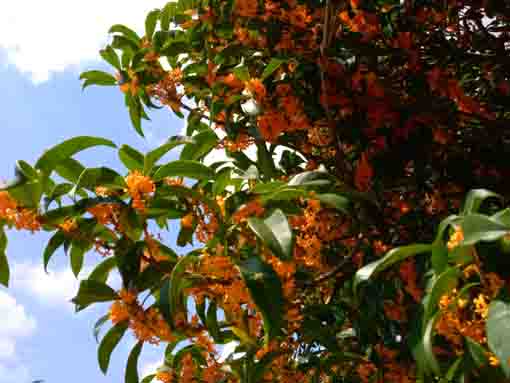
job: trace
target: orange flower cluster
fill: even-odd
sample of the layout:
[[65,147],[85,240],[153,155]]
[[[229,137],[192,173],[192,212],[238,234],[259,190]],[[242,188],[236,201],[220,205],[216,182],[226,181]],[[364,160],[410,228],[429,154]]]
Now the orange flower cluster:
[[133,331],[136,338],[141,341],[145,341],[154,344],[159,344],[160,341],[171,342],[175,339],[171,332],[170,328],[162,315],[154,306],[146,310],[138,304],[136,294],[131,291],[127,291],[123,289],[119,293],[121,300],[113,302],[109,313],[111,322],[115,324],[128,320],[129,326]]
[[87,211],[94,216],[99,223],[105,225],[111,224],[118,225],[118,220],[120,212],[119,206],[115,204],[98,204],[98,205],[88,208]]
[[147,90],[148,94],[160,101],[164,105],[168,106],[175,112],[180,112],[182,95],[178,91],[178,87],[182,79],[182,72],[179,68],[175,68],[168,72],[167,72],[165,77],[158,83],[149,87]]
[[301,264],[308,268],[323,272],[329,268],[323,262],[321,251],[323,247],[327,247],[329,243],[340,239],[347,233],[350,227],[350,223],[348,219],[344,219],[332,210],[322,208],[318,200],[310,199],[306,201],[307,205],[302,216],[296,216],[292,218],[291,224],[298,232],[296,239],[296,246],[294,252],[294,258],[296,262]]
[[146,204],[146,200],[147,196],[155,191],[155,185],[153,181],[149,177],[142,174],[137,170],[135,170],[128,175],[125,179],[127,186],[127,191],[133,199],[132,204],[133,208],[143,213],[145,210]]
[[29,230],[33,232],[40,230],[41,226],[37,214],[33,210],[21,207],[6,191],[0,191],[0,220],[5,220],[10,225],[14,225],[19,230]]
[[259,217],[264,214],[265,210],[261,203],[259,199],[254,199],[241,207],[233,214],[232,218],[234,222],[238,224],[242,222],[246,221],[247,218],[254,216]]

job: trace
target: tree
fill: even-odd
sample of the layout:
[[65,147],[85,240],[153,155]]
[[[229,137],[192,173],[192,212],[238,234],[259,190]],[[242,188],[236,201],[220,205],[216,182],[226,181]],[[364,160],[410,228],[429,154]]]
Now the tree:
[[[510,7],[503,1],[284,0],[179,0],[147,14],[143,38],[123,24],[111,27],[112,43],[100,52],[116,75],[94,70],[82,74],[83,85],[119,86],[136,131],[143,136],[142,120],[150,119],[146,111],[167,106],[187,121],[187,137],[172,137],[164,145],[144,154],[124,144],[118,150],[126,175],[105,167],[85,168],[72,157],[79,151],[100,145],[116,147],[109,139],[77,136],[50,149],[32,166],[22,160],[17,163],[17,178],[0,191],[0,216],[3,227],[54,232],[44,252],[45,266],[59,246],[69,250],[72,271],[79,273],[85,253],[93,249],[106,257],[82,283],[74,300],[78,311],[97,302],[113,301],[111,309],[94,327],[113,322],[98,348],[99,366],[106,372],[113,349],[129,329],[139,339],[126,364],[126,383],[138,382],[137,361],[145,342],[166,345],[164,367],[143,382],[156,378],[163,382],[440,382],[510,381],[510,302],[508,294],[510,230],[508,167],[510,86],[509,79]],[[180,220],[177,247],[194,243],[194,250],[181,256],[157,236],[173,220]],[[0,281],[7,286],[6,235],[1,231]],[[216,346],[238,342],[235,354],[220,362]],[[224,148],[225,160],[206,166],[203,159],[215,148]],[[123,286],[119,292],[105,284],[111,271],[119,270]],[[180,160],[161,164],[163,155],[180,147]],[[245,154],[247,148],[256,148],[256,161]],[[154,299],[141,299],[144,292]]]

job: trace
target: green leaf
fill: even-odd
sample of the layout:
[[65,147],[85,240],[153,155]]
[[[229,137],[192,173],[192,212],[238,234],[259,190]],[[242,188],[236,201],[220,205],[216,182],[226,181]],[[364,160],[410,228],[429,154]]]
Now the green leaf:
[[140,341],[135,345],[130,353],[128,358],[127,365],[125,373],[125,383],[139,383],[138,366],[138,361],[143,345],[143,341]]
[[432,251],[431,256],[431,263],[435,273],[439,274],[445,270],[448,265],[448,249],[444,244],[442,240],[438,242],[434,242]]
[[462,241],[462,245],[472,245],[482,241],[494,241],[504,236],[510,232],[510,227],[504,224],[499,221],[485,215],[475,213],[465,216],[460,222],[464,235],[464,240]]
[[54,169],[58,175],[67,180],[73,183],[77,182],[80,176],[85,169],[85,167],[73,158],[67,158],[56,165]]
[[207,310],[206,319],[206,325],[207,329],[211,336],[215,341],[221,341],[220,336],[220,332],[217,315],[217,306],[215,301],[211,301]]
[[272,58],[271,60],[265,68],[261,76],[262,81],[263,80],[265,79],[275,72],[282,64],[286,62],[287,61],[282,59],[276,58]]
[[199,162],[190,160],[178,160],[169,163],[160,167],[155,173],[153,177],[154,181],[159,181],[166,177],[174,177],[178,176],[182,177],[186,177],[199,180],[208,180],[214,178],[215,174],[212,169],[204,165]]
[[121,161],[128,170],[138,170],[142,171],[144,168],[144,156],[139,152],[135,149],[127,145],[122,145],[118,153],[119,157]]
[[437,304],[441,297],[445,294],[453,290],[457,285],[459,276],[462,274],[460,270],[456,268],[452,267],[445,271],[435,278],[431,289],[427,296],[425,307],[424,317],[424,321],[427,322],[430,317],[434,314],[437,308]]
[[72,242],[70,254],[71,267],[73,274],[77,277],[83,266],[85,253],[90,249],[90,245],[84,241],[77,240]]
[[137,45],[139,44],[141,39],[136,32],[125,26],[123,25],[117,24],[115,25],[114,25],[110,28],[109,33],[119,33]]
[[96,341],[96,343],[99,343],[99,337],[100,331],[103,325],[108,322],[110,321],[110,314],[108,313],[99,318],[94,325],[93,332],[94,337]]
[[10,271],[7,257],[6,253],[7,241],[7,237],[3,227],[0,227],[0,283],[6,287],[8,287],[10,275]]
[[125,187],[124,178],[112,169],[105,167],[100,167],[96,168],[86,168],[81,174],[79,178],[76,182],[75,188],[69,193],[74,194],[78,189],[83,188],[89,190],[94,191],[96,186],[103,186],[108,187],[121,188]]
[[185,136],[172,136],[166,143],[155,149],[147,153],[144,160],[144,174],[149,174],[152,169],[157,162],[167,153],[172,149],[180,145],[189,144],[194,142],[193,138]]
[[58,248],[62,246],[64,243],[66,239],[64,233],[59,231],[54,234],[49,240],[44,251],[43,256],[44,269],[47,273],[47,267],[50,260],[52,256]]
[[213,149],[217,146],[218,142],[218,138],[216,134],[210,129],[200,132],[193,136],[193,143],[186,145],[182,151],[180,157],[181,160],[198,160],[206,155]]
[[141,383],[150,383],[156,378],[156,374],[151,374],[149,375],[148,375],[142,379]]
[[468,349],[475,365],[479,368],[486,366],[488,363],[488,359],[486,353],[486,351],[479,343],[468,337],[465,337],[466,348]]
[[145,137],[142,129],[141,120],[145,112],[141,103],[138,98],[134,98],[127,93],[127,98],[129,101],[127,105],[128,106],[129,114],[132,124],[136,132],[142,137]]
[[168,302],[167,313],[167,318],[171,318],[172,321],[174,316],[177,312],[186,311],[186,306],[182,292],[182,290],[184,283],[184,274],[188,265],[197,262],[200,258],[193,252],[191,252],[181,258],[174,267],[168,281],[169,283],[168,296],[164,298],[164,303]]
[[489,309],[488,318],[486,323],[487,339],[490,350],[492,351],[501,362],[500,366],[508,379],[510,376],[510,364],[508,363],[510,356],[510,302],[507,300],[496,299],[491,302]]
[[164,32],[169,30],[171,20],[174,16],[175,15],[176,3],[172,2],[168,2],[165,6],[161,12],[160,19],[161,28]]
[[121,66],[120,61],[114,49],[109,45],[107,45],[105,49],[100,50],[100,54],[102,58],[116,69],[119,71],[121,70]]
[[104,260],[99,264],[95,268],[91,273],[88,278],[88,280],[94,281],[102,283],[106,283],[107,280],[110,273],[116,266],[116,261],[114,257],[109,257]]
[[102,71],[94,70],[81,73],[80,78],[83,82],[82,89],[84,89],[91,85],[106,86],[113,86],[117,85],[117,81],[115,77],[108,73]]
[[469,191],[467,195],[463,205],[461,215],[468,215],[473,213],[477,213],[479,211],[480,207],[485,200],[489,198],[494,198],[501,201],[503,197],[496,193],[483,189],[475,189]]
[[356,295],[357,289],[359,284],[375,276],[379,273],[396,263],[401,261],[411,256],[432,251],[433,246],[430,244],[414,244],[395,248],[389,251],[384,257],[377,261],[371,263],[358,270],[355,275],[353,285],[353,289]]
[[59,163],[88,148],[99,146],[106,146],[115,148],[116,146],[112,141],[102,138],[86,136],[78,136],[65,141],[44,152],[44,153],[38,160],[35,166],[36,169],[39,169],[45,173],[49,174]]
[[336,209],[345,213],[350,213],[350,201],[345,197],[337,194],[329,193],[324,194],[317,194],[314,198],[318,199],[321,203],[328,206]]
[[146,36],[148,39],[152,39],[156,26],[157,22],[158,22],[161,11],[159,9],[155,9],[151,11],[150,11],[147,16],[145,20],[145,28]]
[[118,295],[111,287],[103,283],[93,280],[83,280],[80,284],[79,290],[76,296],[71,301],[78,306],[80,306],[80,309],[93,303],[100,302],[106,302],[118,299]]
[[262,241],[266,245],[281,259],[289,259],[292,257],[293,247],[293,233],[286,216],[280,209],[276,209],[270,216],[265,219],[261,219],[256,217],[250,217],[247,221],[250,228]]
[[98,351],[98,360],[101,371],[106,375],[110,361],[111,355],[113,351],[120,341],[128,328],[128,324],[125,322],[121,322],[112,327],[107,333],[102,340],[99,346]]
[[331,183],[329,174],[323,171],[306,171],[296,175],[289,180],[288,186],[304,186],[313,185],[318,182],[327,184]]
[[238,265],[242,276],[253,300],[263,317],[264,322],[265,340],[266,344],[273,338],[279,335],[281,330],[283,306],[284,301],[281,282],[277,275],[270,265],[263,262],[261,258],[253,256],[244,261],[241,261]]
[[435,356],[433,349],[433,344],[434,330],[435,324],[438,318],[437,313],[434,317],[429,320],[425,328],[423,339],[423,347],[425,362],[427,367],[436,375],[440,375],[440,369],[439,364]]

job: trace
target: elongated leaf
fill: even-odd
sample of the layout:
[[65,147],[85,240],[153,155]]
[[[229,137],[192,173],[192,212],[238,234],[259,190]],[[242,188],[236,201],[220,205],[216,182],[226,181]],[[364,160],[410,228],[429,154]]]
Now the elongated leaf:
[[109,33],[118,33],[130,40],[137,45],[140,41],[141,39],[136,32],[135,32],[131,29],[123,25],[117,24],[115,25],[114,25],[110,28]]
[[80,176],[85,169],[85,167],[76,160],[72,158],[68,158],[56,164],[55,169],[56,173],[63,178],[73,183],[77,182]]
[[293,245],[293,235],[292,230],[284,213],[280,209],[276,209],[270,216],[263,220],[255,217],[248,218],[248,225],[253,232],[261,239],[263,243],[267,246],[279,257],[283,259],[288,259],[292,257]]
[[84,260],[84,254],[92,247],[85,241],[76,240],[72,242],[70,254],[71,268],[74,274],[77,278],[83,266]]
[[239,263],[238,266],[248,289],[253,300],[263,317],[264,321],[265,340],[266,344],[273,338],[279,335],[281,330],[283,307],[283,295],[281,282],[272,267],[264,262],[258,257],[253,256]]
[[282,64],[286,62],[287,61],[282,59],[276,58],[272,58],[271,60],[265,68],[261,76],[261,79],[265,79],[275,72]]
[[53,254],[54,254],[57,249],[63,245],[66,238],[63,232],[56,232],[49,240],[44,251],[43,258],[44,268],[47,273],[47,267],[50,260]]
[[496,299],[491,302],[489,309],[488,318],[486,323],[487,339],[490,350],[492,351],[501,362],[500,366],[508,379],[510,376],[510,364],[508,363],[510,356],[510,302],[507,300]]
[[96,322],[94,326],[93,333],[95,339],[98,344],[99,342],[99,334],[102,327],[105,323],[109,322],[110,318],[110,316],[109,314],[105,314],[105,315],[99,318]]
[[204,165],[199,162],[190,160],[177,160],[179,161],[174,161],[162,166],[158,169],[154,175],[153,179],[157,181],[161,180],[166,177],[174,177],[178,176],[182,177],[186,177],[199,180],[208,180],[214,178],[215,174],[212,169]]
[[109,257],[96,266],[95,268],[89,276],[87,280],[98,281],[96,282],[106,283],[110,272],[116,267],[116,261],[114,257]]
[[468,349],[472,359],[476,366],[480,368],[488,364],[488,359],[486,353],[486,351],[479,343],[468,337],[465,337],[466,348]]
[[355,294],[357,291],[358,285],[362,282],[366,281],[394,264],[412,256],[423,253],[430,252],[433,247],[431,244],[416,244],[412,245],[404,246],[390,250],[384,257],[377,261],[371,263],[358,270],[354,278],[353,287]]
[[161,11],[159,9],[155,9],[148,13],[148,14],[145,21],[145,26],[146,38],[151,39],[154,33]]
[[316,198],[323,204],[336,209],[345,213],[348,213],[350,210],[350,200],[345,197],[337,194],[329,193],[324,194],[318,194],[313,198]]
[[213,149],[217,146],[218,142],[218,138],[216,134],[212,129],[210,129],[200,132],[193,137],[194,142],[185,146],[181,153],[180,158],[182,160],[198,160],[206,155]]
[[435,313],[439,299],[445,294],[451,291],[456,287],[461,271],[455,267],[451,267],[438,276],[434,281],[430,292],[428,293],[426,303],[424,317],[424,321],[427,322],[430,317]]
[[57,145],[50,149],[45,151],[43,155],[38,160],[35,166],[35,168],[40,170],[46,173],[50,173],[59,163],[88,148],[99,146],[106,146],[115,148],[116,146],[112,141],[102,138],[86,136],[79,136],[67,140],[62,143]]
[[141,383],[150,383],[156,378],[156,374],[151,374],[149,375],[148,375],[142,379]]
[[111,169],[106,167],[99,167],[97,168],[86,168],[82,173],[76,183],[75,187],[71,193],[73,194],[81,188],[87,189],[93,191],[98,186],[121,188],[125,186],[124,180],[118,173]]
[[193,143],[193,138],[185,136],[174,136],[169,139],[166,143],[155,149],[147,153],[144,160],[144,173],[149,174],[155,164],[167,153],[172,149],[176,147],[181,145]]
[[111,355],[113,351],[120,341],[125,333],[128,327],[127,323],[122,322],[117,324],[109,330],[102,340],[99,346],[98,351],[98,360],[101,371],[106,375],[110,361]]
[[502,196],[496,193],[483,189],[475,189],[469,191],[464,202],[462,209],[462,215],[466,215],[474,213],[478,213],[479,209],[483,202],[489,198],[493,198],[500,201],[502,200]]
[[135,149],[127,145],[122,145],[120,149],[118,154],[121,161],[128,170],[138,170],[142,171],[144,168],[144,156],[139,152]]
[[170,291],[169,289],[170,297],[170,313],[176,314],[180,310],[187,309],[183,301],[182,290],[183,280],[183,275],[185,271],[187,266],[198,261],[199,259],[194,252],[188,254],[181,258],[172,271],[169,281],[170,283]]
[[125,375],[125,383],[139,383],[138,365],[138,361],[143,345],[143,341],[139,341],[133,348],[129,355],[126,368]]
[[104,49],[100,50],[100,54],[103,59],[119,71],[121,70],[121,66],[120,61],[114,49],[109,45]]
[[482,214],[470,214],[462,218],[464,219],[460,222],[464,235],[464,239],[461,245],[472,245],[481,241],[494,241],[504,236],[510,232],[510,227],[499,221]]
[[3,227],[0,227],[0,283],[6,287],[8,287],[10,276],[10,271],[6,253],[7,239],[5,232]]
[[81,308],[97,302],[105,302],[114,300],[118,299],[117,293],[109,286],[103,283],[97,281],[91,280],[83,280],[80,284],[79,290],[76,296],[72,300],[73,303]]
[[427,367],[436,375],[440,375],[440,369],[439,364],[435,356],[433,349],[433,344],[434,330],[435,324],[438,318],[437,314],[430,319],[426,325],[423,337],[423,346],[425,362]]
[[94,70],[81,73],[80,78],[83,82],[82,89],[84,89],[91,85],[106,86],[113,86],[117,85],[117,81],[115,77],[108,73],[102,71]]

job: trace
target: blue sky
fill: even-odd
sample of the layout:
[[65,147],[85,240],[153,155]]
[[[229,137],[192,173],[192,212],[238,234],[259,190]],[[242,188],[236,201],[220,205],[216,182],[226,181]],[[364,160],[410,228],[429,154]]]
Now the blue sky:
[[[126,143],[144,151],[162,142],[167,137],[179,133],[185,124],[168,112],[152,114],[153,121],[145,124],[146,139],[140,138],[132,129],[118,88],[90,88],[82,93],[78,77],[81,70],[100,67],[96,52],[104,42],[108,25],[120,22],[142,26],[144,13],[157,5],[164,5],[161,1],[122,2],[115,0],[87,2],[92,11],[101,4],[101,13],[85,10],[77,17],[74,2],[55,0],[44,2],[32,0],[16,2],[2,9],[0,17],[0,130],[2,136],[2,147],[0,151],[0,178],[11,178],[16,160],[23,159],[31,163],[47,148],[73,136],[84,135],[102,136],[121,144]],[[105,378],[99,370],[96,357],[97,346],[92,335],[92,325],[109,307],[103,306],[75,314],[69,300],[75,294],[78,283],[71,274],[65,255],[59,252],[52,261],[49,275],[44,274],[42,266],[42,252],[49,236],[43,234],[20,233],[13,231],[9,233],[8,255],[12,269],[11,289],[0,288],[0,315],[3,327],[0,331],[0,383],[23,383],[42,378],[47,383],[123,382],[124,364],[134,339],[128,336],[113,355],[109,373]],[[106,165],[121,169],[115,151],[105,148],[91,149],[79,157],[86,165]],[[140,363],[142,371],[147,371],[161,360],[162,349],[146,346]],[[91,267],[99,258],[91,253],[85,261]],[[83,50],[75,48],[72,43],[83,46]]]

